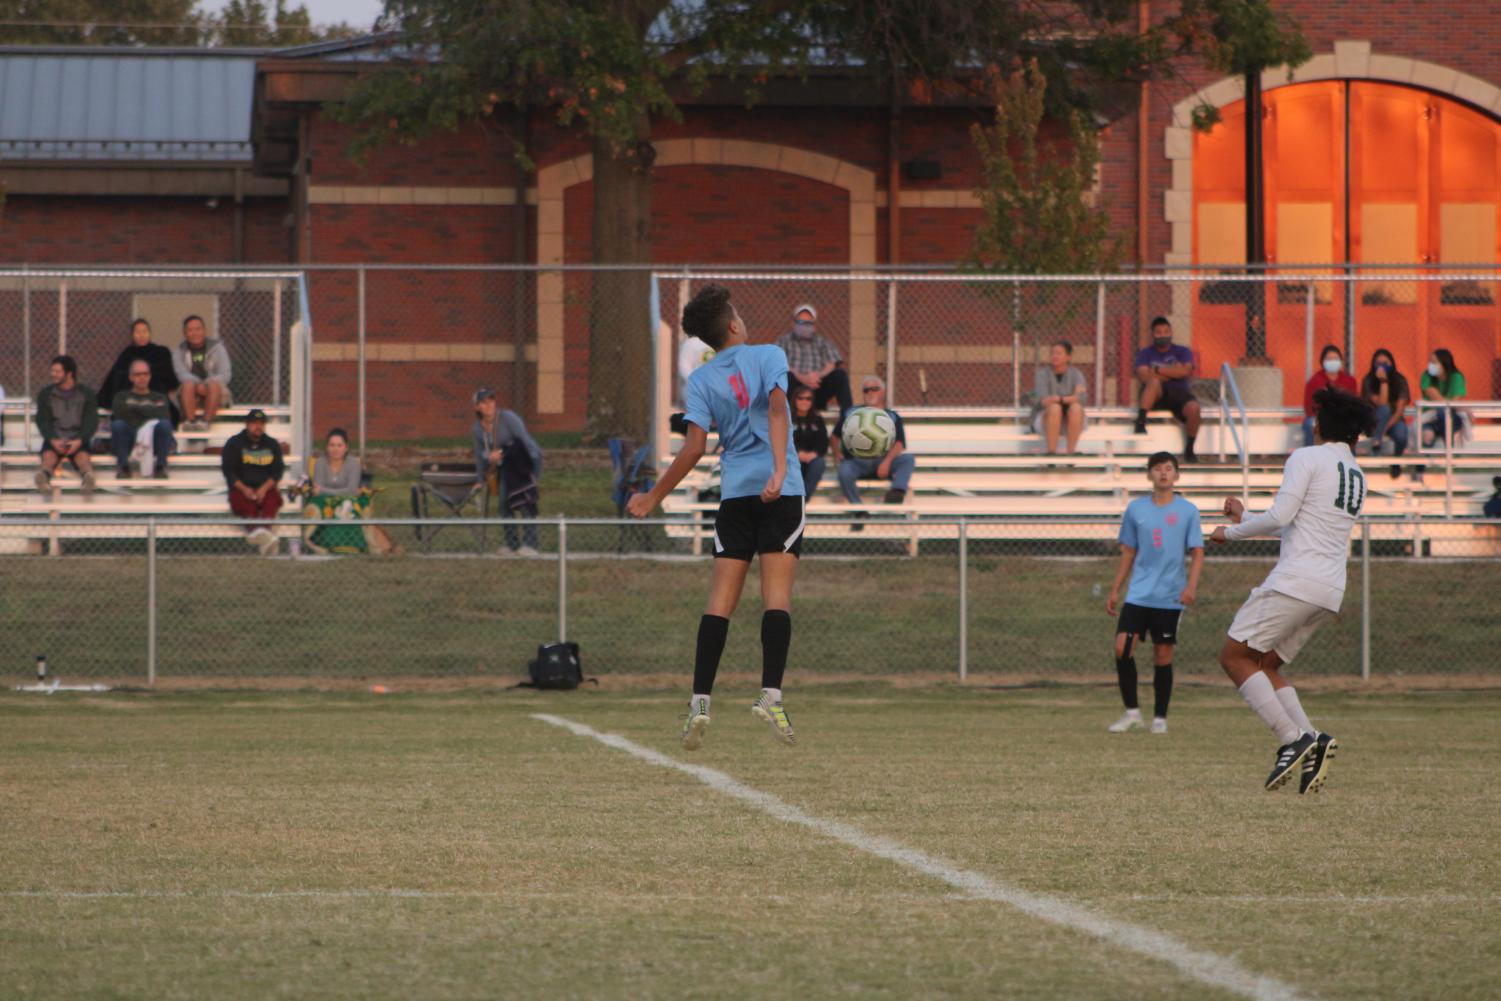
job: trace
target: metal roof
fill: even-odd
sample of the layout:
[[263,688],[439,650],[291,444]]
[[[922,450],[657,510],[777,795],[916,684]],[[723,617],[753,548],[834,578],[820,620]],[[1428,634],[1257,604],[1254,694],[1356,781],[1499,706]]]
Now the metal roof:
[[106,160],[248,162],[252,159],[251,123],[257,51],[80,49],[0,49],[0,160],[55,161]]

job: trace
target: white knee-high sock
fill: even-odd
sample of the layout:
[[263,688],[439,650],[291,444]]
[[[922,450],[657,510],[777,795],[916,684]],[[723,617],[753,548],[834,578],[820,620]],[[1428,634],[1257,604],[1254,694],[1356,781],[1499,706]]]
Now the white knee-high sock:
[[1301,732],[1299,726],[1288,714],[1266,674],[1258,671],[1239,687],[1239,692],[1253,711],[1274,731],[1280,744],[1285,745],[1297,739]]
[[1290,686],[1276,690],[1277,698],[1290,718],[1304,733],[1316,737],[1319,731],[1312,725],[1302,707],[1296,692],[1294,688]]

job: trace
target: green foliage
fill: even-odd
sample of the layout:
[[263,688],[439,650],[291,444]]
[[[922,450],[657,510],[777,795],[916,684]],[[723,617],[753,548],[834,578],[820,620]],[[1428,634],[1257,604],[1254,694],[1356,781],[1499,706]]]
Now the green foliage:
[[315,26],[305,5],[288,6],[287,0],[230,0],[213,24],[212,31],[218,43],[227,46],[262,46],[281,47],[298,45],[334,38],[353,36],[355,30],[346,24]]
[[996,116],[992,125],[972,127],[971,135],[982,161],[983,184],[979,192],[985,219],[977,228],[969,262],[977,270],[1014,274],[1095,273],[1114,269],[1121,258],[1121,240],[1111,232],[1109,217],[1091,196],[1100,156],[1098,136],[1080,111],[1068,111],[1065,117],[1068,142],[1045,142],[1042,137],[1047,105],[1047,81],[1035,59],[991,83]]
[[119,46],[150,45],[194,45],[200,42],[208,19],[197,9],[197,0],[0,0],[0,41],[8,45],[96,45]]
[[185,46],[288,46],[355,34],[349,25],[314,26],[305,5],[290,6],[286,0],[230,0],[221,13],[213,14],[200,10],[200,0],[0,0],[0,43],[14,45]]
[[1179,28],[1186,46],[1199,53],[1210,68],[1227,74],[1240,75],[1279,65],[1295,67],[1307,61],[1313,53],[1297,21],[1284,10],[1277,9],[1267,0],[1181,0]]

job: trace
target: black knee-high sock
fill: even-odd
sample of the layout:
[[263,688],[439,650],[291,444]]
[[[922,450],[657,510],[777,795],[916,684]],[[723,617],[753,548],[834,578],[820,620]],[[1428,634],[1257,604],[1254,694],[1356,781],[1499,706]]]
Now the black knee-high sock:
[[1138,679],[1136,662],[1131,654],[1127,652],[1126,656],[1117,657],[1116,664],[1120,693],[1124,704],[1127,709],[1139,709],[1137,690]]
[[701,619],[698,633],[694,672],[693,695],[708,695],[712,693],[712,689],[727,637],[729,621],[726,617],[704,614]]
[[792,625],[789,611],[773,609],[764,612],[761,627],[761,636],[763,651],[763,665],[762,688],[781,689],[790,645]]
[[1165,718],[1167,714],[1173,685],[1173,665],[1169,663],[1164,665],[1156,665],[1154,671],[1154,716],[1158,718]]

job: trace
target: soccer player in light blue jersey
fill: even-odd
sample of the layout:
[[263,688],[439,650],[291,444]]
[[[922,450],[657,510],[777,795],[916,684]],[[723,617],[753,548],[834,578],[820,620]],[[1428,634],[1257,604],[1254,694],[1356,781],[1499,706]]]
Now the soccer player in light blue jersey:
[[[1184,608],[1193,604],[1204,559],[1204,544],[1198,508],[1173,491],[1180,472],[1175,455],[1161,450],[1148,459],[1148,476],[1153,486],[1152,496],[1137,498],[1126,508],[1119,535],[1121,554],[1117,574],[1106,604],[1107,614],[1116,615],[1121,589],[1130,576],[1124,605],[1120,606],[1115,642],[1116,669],[1125,713],[1107,729],[1114,734],[1144,727],[1137,696],[1137,670],[1133,652],[1133,643],[1151,633],[1154,645],[1154,715],[1151,733],[1164,733],[1173,680],[1173,653]],[[1190,565],[1185,572],[1185,557],[1191,555]]]
[[791,637],[791,597],[805,524],[802,476],[788,476],[788,455],[795,455],[787,396],[788,366],[786,354],[776,345],[748,346],[746,326],[732,305],[728,289],[711,283],[697,292],[683,310],[683,331],[704,341],[716,354],[691,374],[685,388],[687,430],[683,447],[651,491],[631,497],[627,508],[634,517],[645,517],[671,492],[704,455],[709,430],[718,429],[721,455],[721,502],[714,525],[714,568],[708,604],[698,629],[692,696],[681,734],[682,747],[691,751],[701,746],[710,720],[710,696],[729,628],[729,620],[739,601],[752,558],[759,554],[764,611],[761,626],[763,655],[762,690],[752,707],[753,716],[769,724],[776,740],[791,745],[795,735],[783,704],[781,688]]

